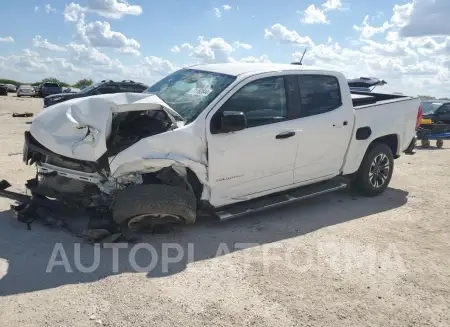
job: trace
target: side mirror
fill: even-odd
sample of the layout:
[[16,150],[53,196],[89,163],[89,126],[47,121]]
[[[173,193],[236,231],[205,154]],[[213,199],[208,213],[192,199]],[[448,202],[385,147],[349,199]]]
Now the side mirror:
[[245,129],[247,126],[247,121],[246,117],[244,113],[240,111],[225,111],[221,113],[220,128],[220,132],[222,133],[226,133],[233,132]]

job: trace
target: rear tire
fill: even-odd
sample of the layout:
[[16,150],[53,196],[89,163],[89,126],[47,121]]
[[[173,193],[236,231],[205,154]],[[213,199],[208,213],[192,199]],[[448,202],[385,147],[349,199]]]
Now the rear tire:
[[425,139],[421,141],[421,146],[424,148],[428,148],[430,145],[430,141],[427,139]]
[[385,191],[389,184],[392,176],[394,165],[394,159],[392,151],[388,145],[381,143],[376,143],[370,146],[365,155],[358,170],[351,183],[352,188],[363,194],[363,195],[371,197],[379,195]]
[[436,146],[439,148],[442,148],[443,147],[443,143],[444,143],[442,139],[438,139],[436,142]]
[[183,187],[158,184],[145,185],[134,185],[119,192],[116,197],[113,206],[113,220],[120,225],[128,224],[130,226],[133,221],[137,223],[144,219],[150,218],[156,223],[173,222],[176,220],[188,224],[192,224],[196,221],[197,201],[193,193],[189,190]]

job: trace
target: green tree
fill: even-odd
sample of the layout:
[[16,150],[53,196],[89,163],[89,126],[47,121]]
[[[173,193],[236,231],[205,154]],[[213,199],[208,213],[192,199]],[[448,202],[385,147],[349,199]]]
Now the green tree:
[[17,86],[23,84],[19,82],[14,80],[6,79],[0,79],[0,84],[12,84]]
[[84,86],[85,87],[89,86],[93,84],[93,80],[91,79],[82,79],[80,80],[73,85],[76,88],[80,88]]

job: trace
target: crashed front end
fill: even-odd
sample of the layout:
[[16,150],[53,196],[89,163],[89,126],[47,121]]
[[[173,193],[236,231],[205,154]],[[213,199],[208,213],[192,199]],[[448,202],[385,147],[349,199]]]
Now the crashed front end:
[[[149,215],[194,221],[193,212],[197,201],[208,196],[208,190],[206,186],[206,157],[201,136],[197,136],[192,127],[186,127],[181,119],[156,96],[115,94],[96,97],[91,102],[88,98],[71,100],[47,109],[35,118],[25,136],[23,152],[23,162],[28,165],[36,165],[37,171],[36,177],[28,181],[26,185],[32,195],[27,202],[22,195],[15,198],[3,188],[0,195],[18,200],[23,204],[19,209],[29,208],[31,203],[49,207],[57,204],[66,208],[81,209],[98,217],[111,229],[111,225],[119,225],[135,217],[146,216],[146,211],[130,208],[124,211],[123,206],[125,195],[133,198],[126,200],[137,208],[148,206]],[[153,200],[134,195],[130,188],[140,186],[141,193],[154,192],[159,201],[166,201],[160,193],[169,192],[166,198],[171,198],[173,193],[181,193],[180,208],[183,201],[188,202],[191,209],[187,214],[175,206],[171,212],[154,212],[156,207],[144,202]],[[119,203],[123,207],[115,210],[114,203]],[[25,223],[31,220],[23,215]]]

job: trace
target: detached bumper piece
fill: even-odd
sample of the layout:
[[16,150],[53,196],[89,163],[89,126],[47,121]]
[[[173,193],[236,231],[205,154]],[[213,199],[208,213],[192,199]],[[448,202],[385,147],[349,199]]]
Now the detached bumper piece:
[[417,136],[414,136],[410,143],[408,147],[404,152],[405,154],[410,155],[414,155],[416,153],[415,150],[414,151],[417,141]]
[[65,229],[79,237],[91,242],[109,243],[121,240],[130,241],[130,238],[125,236],[122,230],[115,224],[111,218],[111,214],[107,208],[103,210],[99,210],[99,208],[82,210],[78,208],[70,207],[62,201],[56,200],[52,200],[39,193],[40,189],[37,185],[37,178],[28,181],[26,185],[32,195],[28,195],[12,191],[7,190],[11,185],[7,180],[0,180],[0,196],[18,202],[16,205],[11,205],[11,208],[14,212],[18,221],[26,224],[28,229],[31,230],[31,223],[37,220],[41,221],[46,225],[54,226]]

